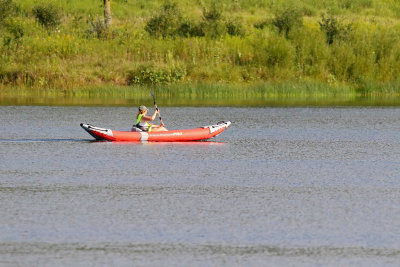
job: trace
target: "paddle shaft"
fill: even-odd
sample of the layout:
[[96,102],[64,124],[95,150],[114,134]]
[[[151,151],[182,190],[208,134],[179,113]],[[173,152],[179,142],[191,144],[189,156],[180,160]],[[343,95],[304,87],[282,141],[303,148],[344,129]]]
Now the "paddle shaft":
[[160,112],[156,103],[155,97],[152,91],[149,92],[151,93],[154,103],[154,105],[155,107],[158,112],[159,117],[161,124],[163,124],[162,119],[160,113]]

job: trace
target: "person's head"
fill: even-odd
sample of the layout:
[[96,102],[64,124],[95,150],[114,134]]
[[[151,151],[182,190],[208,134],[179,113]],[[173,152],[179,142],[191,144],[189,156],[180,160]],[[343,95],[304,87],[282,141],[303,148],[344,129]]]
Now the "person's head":
[[143,105],[141,105],[141,107],[140,105],[138,109],[139,113],[140,114],[145,114],[147,111],[147,107]]

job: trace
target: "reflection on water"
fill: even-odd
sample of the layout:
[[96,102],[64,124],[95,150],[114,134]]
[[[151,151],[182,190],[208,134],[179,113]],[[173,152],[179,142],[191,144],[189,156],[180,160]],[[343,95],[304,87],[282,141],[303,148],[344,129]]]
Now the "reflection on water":
[[[346,96],[330,97],[326,98],[322,97],[301,97],[297,96],[293,97],[257,97],[251,96],[247,97],[242,95],[240,97],[228,96],[215,98],[211,97],[202,97],[190,98],[161,95],[158,101],[159,105],[172,107],[177,106],[236,106],[240,107],[250,106],[254,107],[267,106],[271,107],[312,106],[400,106],[400,97],[362,97]],[[136,106],[151,101],[150,97],[121,98],[113,97],[81,97],[48,97],[44,96],[34,97],[9,97],[0,95],[0,105],[23,105],[68,106]]]

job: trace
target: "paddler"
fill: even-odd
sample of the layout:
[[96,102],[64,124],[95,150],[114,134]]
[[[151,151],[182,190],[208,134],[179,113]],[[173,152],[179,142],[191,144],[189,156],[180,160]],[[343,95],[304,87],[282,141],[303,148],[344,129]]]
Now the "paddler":
[[163,122],[159,125],[148,123],[154,120],[156,116],[159,111],[157,108],[155,112],[154,112],[152,116],[146,116],[148,110],[146,106],[142,105],[138,107],[138,113],[136,119],[136,124],[133,126],[140,129],[140,130],[149,132],[154,131],[152,132],[161,131],[167,131],[166,127],[165,129]]

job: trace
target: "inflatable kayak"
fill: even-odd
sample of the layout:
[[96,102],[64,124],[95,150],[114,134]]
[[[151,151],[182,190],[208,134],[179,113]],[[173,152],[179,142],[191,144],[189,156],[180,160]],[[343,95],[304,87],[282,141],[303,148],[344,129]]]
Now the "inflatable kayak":
[[196,141],[205,140],[216,136],[223,132],[232,122],[226,121],[215,124],[194,129],[178,130],[173,130],[157,132],[146,132],[124,131],[118,131],[97,127],[87,124],[80,123],[80,126],[88,132],[92,136],[97,140],[118,141],[129,141],[133,142],[146,141],[174,142],[191,141]]

